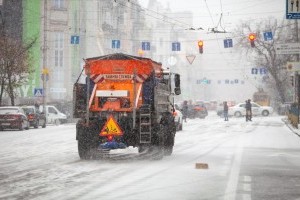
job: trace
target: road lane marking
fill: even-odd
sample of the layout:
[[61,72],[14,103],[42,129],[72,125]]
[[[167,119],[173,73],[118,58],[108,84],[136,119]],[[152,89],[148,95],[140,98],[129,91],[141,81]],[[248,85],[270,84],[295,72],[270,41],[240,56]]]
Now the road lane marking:
[[229,180],[226,188],[224,200],[235,200],[236,198],[236,194],[239,176],[241,161],[242,156],[243,152],[243,142],[240,136],[239,139],[237,142],[238,145],[234,154],[234,159],[231,170],[230,171]]

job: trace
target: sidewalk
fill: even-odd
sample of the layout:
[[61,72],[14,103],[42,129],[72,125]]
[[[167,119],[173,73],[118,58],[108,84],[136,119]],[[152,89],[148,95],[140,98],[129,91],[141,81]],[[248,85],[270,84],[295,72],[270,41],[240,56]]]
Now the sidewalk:
[[292,131],[298,136],[300,137],[300,130],[296,128],[293,126],[292,125],[288,119],[287,116],[286,118],[282,118],[282,121],[286,124],[288,128]]

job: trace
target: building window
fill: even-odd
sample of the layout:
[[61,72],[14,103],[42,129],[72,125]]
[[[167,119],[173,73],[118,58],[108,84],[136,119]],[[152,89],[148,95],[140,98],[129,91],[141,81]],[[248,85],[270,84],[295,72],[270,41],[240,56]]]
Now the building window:
[[66,8],[64,6],[65,0],[53,0],[54,8],[57,9],[61,9]]
[[63,58],[64,54],[63,50],[64,38],[64,33],[62,32],[55,32],[55,38],[54,53],[55,61],[54,66],[57,67],[63,67]]

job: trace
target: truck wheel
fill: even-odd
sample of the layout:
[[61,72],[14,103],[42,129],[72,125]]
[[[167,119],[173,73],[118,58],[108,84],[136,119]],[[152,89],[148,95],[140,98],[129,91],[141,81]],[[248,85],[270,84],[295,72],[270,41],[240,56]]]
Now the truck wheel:
[[92,155],[89,145],[90,144],[86,144],[88,143],[82,139],[84,138],[80,138],[78,141],[78,149],[79,157],[84,160],[88,160],[91,159]]
[[166,146],[168,147],[164,147],[164,154],[165,156],[169,156],[172,155],[173,150],[173,146]]
[[145,153],[149,152],[149,146],[147,145],[139,145],[138,147],[138,151],[141,155],[141,153]]
[[165,127],[161,125],[159,131],[157,133],[157,138],[154,145],[153,143],[150,149],[150,152],[153,160],[161,160],[163,158],[164,154],[164,134],[162,132],[166,129],[164,129]]
[[83,126],[79,124],[78,125],[76,128],[78,132],[77,134],[78,144],[78,150],[79,156],[81,159],[88,160],[96,157],[96,154],[98,146],[98,134],[99,130],[97,128],[97,124],[92,122],[91,121],[89,127]]
[[161,160],[163,158],[164,154],[164,148],[162,146],[158,145],[153,145],[150,149],[151,158],[154,160]]
[[170,134],[167,138],[165,142],[164,149],[164,154],[165,156],[169,156],[171,155],[173,151],[174,141],[174,135],[172,134]]

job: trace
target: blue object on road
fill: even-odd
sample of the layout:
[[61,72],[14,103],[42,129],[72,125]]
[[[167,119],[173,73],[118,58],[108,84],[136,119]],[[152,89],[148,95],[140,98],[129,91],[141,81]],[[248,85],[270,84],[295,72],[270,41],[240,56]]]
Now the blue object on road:
[[99,149],[123,149],[127,147],[124,143],[120,142],[112,141],[110,142],[106,142],[102,144],[99,145]]

